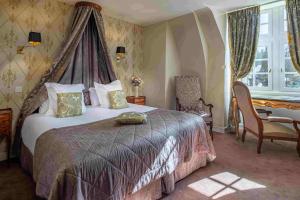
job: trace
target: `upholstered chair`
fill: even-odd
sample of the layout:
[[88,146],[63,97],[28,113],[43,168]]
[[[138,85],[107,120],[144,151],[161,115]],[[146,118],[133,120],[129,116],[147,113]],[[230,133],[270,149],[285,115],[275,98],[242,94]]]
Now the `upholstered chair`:
[[209,127],[210,134],[213,140],[213,131],[212,133],[213,125],[213,118],[212,111],[213,105],[211,104],[206,104],[201,95],[200,78],[196,76],[176,76],[175,78],[176,90],[176,108],[178,111],[182,111],[192,113],[201,116]]
[[[261,153],[261,149],[262,143],[264,139],[270,139],[271,141],[275,140],[279,140],[292,141],[297,142],[297,150],[300,157],[300,130],[298,127],[299,121],[294,120],[290,118],[284,117],[274,117],[270,116],[264,117],[259,116],[252,103],[251,96],[248,87],[244,83],[237,81],[233,85],[234,94],[237,100],[238,109],[241,111],[243,118],[243,127],[244,127],[242,136],[242,140],[244,143],[245,139],[246,132],[249,132],[253,134],[258,137],[257,153]],[[289,124],[294,128],[288,128],[290,127],[282,124]]]

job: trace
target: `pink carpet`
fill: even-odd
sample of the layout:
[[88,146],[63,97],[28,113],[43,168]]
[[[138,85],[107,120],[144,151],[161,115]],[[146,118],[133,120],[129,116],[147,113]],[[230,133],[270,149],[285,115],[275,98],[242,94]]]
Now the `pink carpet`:
[[[208,199],[229,200],[300,200],[300,159],[296,151],[296,143],[284,142],[276,142],[264,141],[262,148],[262,154],[256,154],[256,145],[257,139],[249,134],[246,137],[246,141],[244,144],[240,141],[236,140],[234,135],[224,134],[215,134],[214,144],[217,152],[217,159],[206,167],[198,170],[185,179],[179,182],[176,186],[176,190],[170,195],[164,198],[164,200],[204,200]],[[34,198],[34,185],[29,176],[23,173],[19,165],[15,163],[8,169],[5,163],[0,163],[0,200],[30,200]]]
[[217,154],[217,160],[206,167],[195,172],[185,179],[179,182],[176,186],[176,191],[170,195],[164,198],[164,200],[199,200],[206,199],[233,200],[300,200],[300,161],[296,149],[296,143],[290,142],[281,142],[275,141],[272,143],[269,141],[264,141],[262,148],[262,154],[256,154],[256,145],[257,139],[250,134],[247,134],[245,143],[236,140],[234,135],[226,134],[216,134],[214,142]]

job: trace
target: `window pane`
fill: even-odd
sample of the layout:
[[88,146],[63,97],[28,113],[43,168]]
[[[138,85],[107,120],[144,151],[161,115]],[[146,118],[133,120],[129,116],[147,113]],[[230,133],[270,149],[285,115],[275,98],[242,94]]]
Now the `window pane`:
[[287,13],[285,8],[284,11],[284,20],[287,20]]
[[255,77],[255,86],[260,87],[268,87],[268,74],[256,74]]
[[287,25],[287,21],[284,21],[284,30],[286,33],[288,29]]
[[295,70],[293,65],[291,59],[285,59],[285,72],[296,72],[296,70]]
[[263,24],[268,23],[269,20],[268,19],[269,15],[268,17],[268,13],[263,13],[262,15],[261,13],[260,19],[260,23]]
[[255,73],[264,72],[268,72],[268,60],[263,60],[261,61],[255,61],[254,71]]
[[285,77],[285,87],[290,88],[296,88],[294,89],[300,88],[300,75],[296,74],[286,74]]
[[285,44],[284,47],[285,57],[290,57],[290,53],[288,44]]
[[269,30],[269,25],[268,24],[264,24],[260,26],[260,34],[263,35],[267,35],[269,33],[268,28]]
[[268,57],[268,50],[266,46],[258,46],[256,55],[256,59],[267,59]]
[[253,74],[248,74],[244,80],[243,82],[248,86],[252,87],[253,85]]

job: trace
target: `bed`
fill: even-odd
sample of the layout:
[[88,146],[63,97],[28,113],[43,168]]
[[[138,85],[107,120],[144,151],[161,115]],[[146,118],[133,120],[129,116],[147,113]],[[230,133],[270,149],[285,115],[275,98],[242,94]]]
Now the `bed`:
[[[40,114],[32,114],[25,119],[21,132],[22,136],[21,162],[22,168],[31,174],[36,184],[36,195],[43,198],[52,199],[124,199],[128,200],[143,199],[160,199],[163,193],[169,194],[175,189],[175,183],[215,159],[216,155],[205,123],[201,117],[191,114],[132,104],[128,108],[116,110],[88,106],[86,113],[80,116],[68,118],[57,118]],[[139,125],[119,125],[114,120],[120,113],[135,111],[147,113],[148,117],[148,123]]]

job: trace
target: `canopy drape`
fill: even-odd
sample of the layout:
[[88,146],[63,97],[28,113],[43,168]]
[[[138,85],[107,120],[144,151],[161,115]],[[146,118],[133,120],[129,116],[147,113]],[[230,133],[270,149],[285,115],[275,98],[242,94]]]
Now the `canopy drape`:
[[[231,76],[230,88],[232,88],[233,82],[246,76],[250,72],[252,67],[254,63],[257,47],[259,37],[260,23],[260,6],[257,6],[233,12],[228,14],[228,35],[230,52],[230,56]],[[229,95],[231,95],[229,117],[229,126],[231,126],[233,121],[232,102],[232,89]]]
[[102,16],[101,13],[101,6],[88,2],[79,2],[74,6],[76,7],[73,21],[69,35],[63,44],[60,52],[54,61],[52,66],[41,79],[39,82],[29,94],[25,100],[21,109],[17,124],[13,150],[18,156],[21,144],[21,128],[26,117],[36,111],[47,98],[47,91],[45,85],[46,82],[53,82],[73,84],[76,83],[83,83],[86,88],[92,87],[94,81],[106,83],[116,80],[115,74],[113,70],[111,61],[109,56],[104,34],[105,34]]

